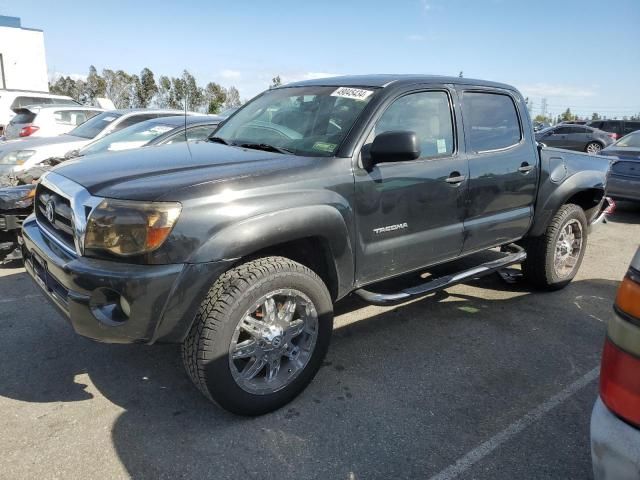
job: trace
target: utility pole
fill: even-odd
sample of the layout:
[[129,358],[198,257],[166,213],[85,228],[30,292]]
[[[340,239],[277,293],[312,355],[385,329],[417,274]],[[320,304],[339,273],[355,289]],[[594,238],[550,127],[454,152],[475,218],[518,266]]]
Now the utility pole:
[[541,113],[543,117],[546,117],[547,111],[547,100],[546,98],[542,98],[541,101]]

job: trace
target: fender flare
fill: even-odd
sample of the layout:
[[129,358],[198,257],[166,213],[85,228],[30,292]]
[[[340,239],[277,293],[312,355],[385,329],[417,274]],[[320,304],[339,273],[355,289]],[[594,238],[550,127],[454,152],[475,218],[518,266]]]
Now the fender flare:
[[329,266],[335,272],[338,284],[338,298],[349,292],[353,287],[355,263],[350,233],[343,215],[336,207],[328,205],[308,205],[262,214],[230,225],[218,231],[189,258],[189,263],[200,263],[221,260],[237,260],[264,249],[293,241],[312,237],[322,239],[330,250],[330,259],[334,264]]
[[550,190],[546,189],[541,194],[542,198],[538,198],[532,226],[529,232],[528,236],[539,236],[544,234],[549,223],[560,207],[566,203],[570,198],[579,193],[590,190],[597,190],[602,192],[604,198],[605,190],[602,173],[595,171],[582,171],[574,174],[559,184],[554,184],[548,181],[548,184],[552,186]]

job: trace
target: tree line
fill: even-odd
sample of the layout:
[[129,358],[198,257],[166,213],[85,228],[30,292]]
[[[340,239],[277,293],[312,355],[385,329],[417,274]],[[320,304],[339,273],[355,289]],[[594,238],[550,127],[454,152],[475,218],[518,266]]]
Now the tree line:
[[185,69],[180,77],[171,77],[162,75],[156,80],[153,72],[148,68],[143,68],[139,75],[128,73],[122,70],[103,69],[100,75],[92,64],[85,80],[62,76],[49,83],[49,89],[51,93],[69,96],[83,104],[92,104],[96,98],[106,97],[112,101],[116,108],[146,108],[151,107],[160,108],[185,109],[185,104],[188,110],[215,114],[226,108],[239,107],[242,103],[238,89],[233,86],[226,88],[215,82],[210,82],[201,88],[192,74]]
[[[558,123],[566,121],[589,121],[606,120],[608,116],[599,114],[598,112],[593,112],[590,117],[588,116],[581,117],[571,112],[570,108],[568,108],[562,113],[554,118],[543,115],[538,115],[534,117],[534,121],[545,123]],[[629,116],[623,116],[621,120],[640,120],[640,113]],[[617,117],[613,118],[617,120]]]

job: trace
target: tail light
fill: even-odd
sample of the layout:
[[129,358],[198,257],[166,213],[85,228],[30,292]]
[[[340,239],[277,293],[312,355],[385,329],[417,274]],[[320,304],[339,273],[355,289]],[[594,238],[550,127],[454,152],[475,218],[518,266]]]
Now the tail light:
[[613,139],[613,140],[617,140],[619,137],[620,136],[616,133],[607,133],[607,136]]
[[39,128],[39,127],[31,125],[23,127],[20,131],[19,134],[20,137],[26,137],[31,135],[40,129]]
[[609,324],[608,335],[604,348],[600,376],[600,396],[609,409],[620,417],[635,425],[640,427],[640,274],[632,267],[620,286],[616,299],[615,308],[619,315]]

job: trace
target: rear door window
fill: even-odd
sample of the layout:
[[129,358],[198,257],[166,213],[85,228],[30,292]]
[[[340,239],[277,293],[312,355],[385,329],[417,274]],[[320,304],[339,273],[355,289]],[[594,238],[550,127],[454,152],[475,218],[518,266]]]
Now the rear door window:
[[35,120],[36,114],[29,111],[22,111],[21,113],[17,113],[12,119],[10,123],[11,124],[26,124],[31,123]]
[[504,149],[518,144],[522,138],[522,134],[518,114],[514,102],[509,95],[496,93],[482,92],[465,92],[463,96],[463,116],[465,127],[465,132],[468,137],[471,149],[476,152]]

